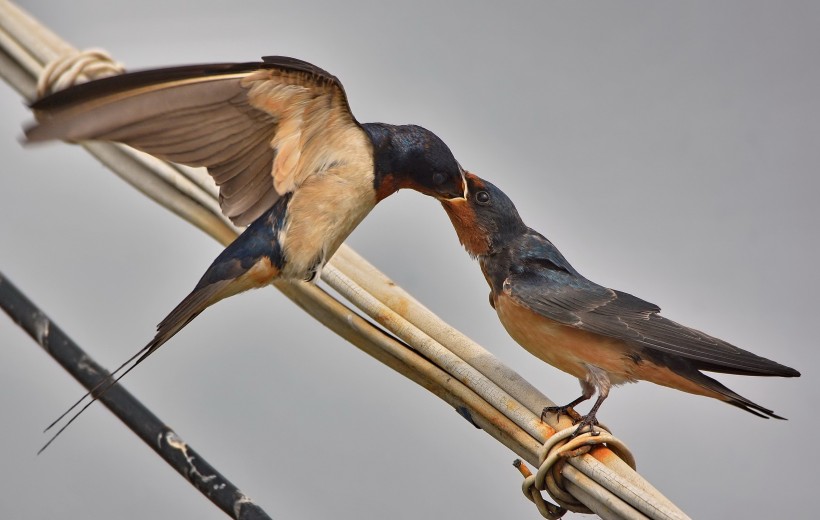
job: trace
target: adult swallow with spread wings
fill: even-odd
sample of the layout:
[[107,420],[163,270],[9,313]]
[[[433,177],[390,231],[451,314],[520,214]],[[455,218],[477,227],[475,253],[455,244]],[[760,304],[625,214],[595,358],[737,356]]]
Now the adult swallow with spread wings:
[[[520,345],[540,359],[578,378],[582,387],[582,396],[565,406],[546,408],[544,412],[568,413],[581,422],[575,432],[596,423],[595,416],[613,385],[644,380],[694,394],[715,398],[765,418],[781,418],[769,410],[739,395],[700,371],[745,375],[798,377],[799,371],[743,350],[717,338],[679,324],[660,315],[660,307],[629,294],[600,286],[579,274],[548,239],[524,224],[511,200],[495,186],[468,172],[466,198],[441,201],[469,255],[477,258],[491,290],[490,301],[506,330]],[[598,398],[588,414],[581,418],[570,408],[594,396],[597,390]]]
[[409,188],[440,199],[463,198],[465,191],[462,169],[445,143],[430,131],[415,125],[359,124],[351,113],[344,89],[336,77],[308,62],[286,57],[264,57],[262,62],[185,66],[130,73],[81,84],[50,95],[31,104],[38,123],[25,131],[29,142],[59,139],[70,141],[101,140],[123,143],[163,159],[192,166],[205,166],[219,188],[220,209],[235,224],[249,227],[214,260],[192,292],[159,324],[155,338],[130,360],[139,364],[211,304],[235,294],[269,284],[274,279],[313,280],[348,235],[378,202],[400,189]]

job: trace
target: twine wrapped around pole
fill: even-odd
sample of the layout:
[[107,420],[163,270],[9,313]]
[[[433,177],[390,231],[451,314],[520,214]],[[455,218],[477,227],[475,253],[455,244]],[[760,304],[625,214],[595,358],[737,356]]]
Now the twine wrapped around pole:
[[[555,432],[570,426],[568,419],[549,416],[546,423],[539,420],[542,408],[555,404],[477,344],[442,321],[344,244],[323,271],[322,280],[394,335],[414,348],[392,337],[318,287],[303,283],[274,282],[277,288],[320,322],[365,352],[437,395],[529,463],[538,465],[541,447]],[[112,143],[90,142],[81,144],[129,184],[226,245],[239,231],[220,214],[212,181],[202,171],[171,164],[126,147]],[[688,517],[604,445],[593,448],[591,453],[567,458],[560,470],[565,490],[580,504],[604,518],[638,518],[679,519]],[[45,68],[59,58],[79,53],[7,0],[0,0],[0,73],[26,100],[33,100]],[[82,76],[83,68],[62,67],[78,78]],[[81,61],[93,64],[87,53]],[[106,73],[105,66],[95,69]]]

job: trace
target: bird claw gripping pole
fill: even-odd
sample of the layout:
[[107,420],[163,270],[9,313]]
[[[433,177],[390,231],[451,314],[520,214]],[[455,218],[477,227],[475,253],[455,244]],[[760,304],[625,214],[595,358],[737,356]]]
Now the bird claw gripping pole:
[[[276,287],[312,316],[370,355],[419,384],[470,417],[471,421],[532,464],[539,464],[541,444],[557,430],[564,430],[568,422],[547,416],[546,423],[540,420],[541,409],[554,404],[526,381],[465,336],[442,321],[344,244],[321,275],[323,280],[377,322],[414,348],[396,339],[314,285],[273,282]],[[585,436],[579,446],[568,442],[571,458],[561,458],[550,472],[563,478],[567,494],[604,518],[688,518],[629,467],[631,458],[621,451],[623,460],[607,447],[616,444],[602,433],[603,446],[587,447]],[[170,164],[123,146],[91,141],[82,145],[137,189],[225,244],[235,237],[238,231],[220,213],[213,184],[201,171]],[[0,0],[0,74],[29,100],[35,99],[37,82],[49,62],[77,51],[7,0]],[[62,67],[78,77],[88,68]],[[82,58],[74,63],[94,61]]]

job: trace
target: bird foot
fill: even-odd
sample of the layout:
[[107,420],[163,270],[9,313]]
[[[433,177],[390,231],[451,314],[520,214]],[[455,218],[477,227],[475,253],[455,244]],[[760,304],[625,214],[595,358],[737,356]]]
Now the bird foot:
[[552,406],[543,408],[541,415],[541,420],[543,423],[545,418],[549,413],[555,414],[559,417],[562,415],[566,415],[572,420],[573,424],[576,424],[584,418],[577,412],[573,408],[572,404],[562,406]]
[[600,435],[600,431],[595,429],[595,426],[599,424],[593,412],[583,417],[582,416],[578,422],[577,420],[578,426],[575,431],[570,438],[578,437],[577,436],[583,433],[589,433],[593,436]]

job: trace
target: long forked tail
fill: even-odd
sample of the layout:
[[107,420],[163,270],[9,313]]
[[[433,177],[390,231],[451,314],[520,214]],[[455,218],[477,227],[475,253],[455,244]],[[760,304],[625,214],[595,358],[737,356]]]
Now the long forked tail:
[[220,300],[247,290],[264,286],[278,276],[284,264],[281,245],[278,241],[278,233],[284,223],[289,196],[279,199],[273,207],[254,222],[215,259],[192,292],[158,325],[156,335],[149,343],[91,389],[46,428],[46,432],[52,429],[74,410],[83,405],[66,423],[61,426],[38,452],[42,452],[81,414],[110,388],[170,339],[207,308]]
[[189,296],[184,299],[160,325],[154,338],[144,347],[98,383],[48,426],[44,431],[48,432],[80,405],[84,405],[65,423],[61,426],[38,452],[38,454],[43,451],[73,422],[90,406],[123,377],[136,367],[205,309],[218,300],[210,300],[203,298],[205,291],[194,290]]
[[785,420],[787,418],[777,415],[771,410],[757,404],[733,391],[718,381],[698,371],[694,371],[696,375],[689,377],[698,384],[718,394],[717,398],[731,405],[744,410],[752,414],[766,419],[771,418]]

